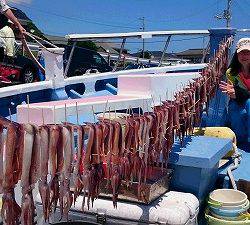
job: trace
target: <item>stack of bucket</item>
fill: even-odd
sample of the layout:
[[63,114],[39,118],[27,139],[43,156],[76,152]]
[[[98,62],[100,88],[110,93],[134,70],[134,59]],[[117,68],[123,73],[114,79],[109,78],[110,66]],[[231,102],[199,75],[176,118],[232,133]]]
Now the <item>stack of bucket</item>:
[[206,215],[207,220],[209,225],[225,225],[232,224],[236,225],[241,224],[248,224],[250,225],[250,217],[248,213],[249,205],[249,201],[246,194],[243,192],[237,190],[231,189],[219,189],[210,193],[208,204],[208,209]]

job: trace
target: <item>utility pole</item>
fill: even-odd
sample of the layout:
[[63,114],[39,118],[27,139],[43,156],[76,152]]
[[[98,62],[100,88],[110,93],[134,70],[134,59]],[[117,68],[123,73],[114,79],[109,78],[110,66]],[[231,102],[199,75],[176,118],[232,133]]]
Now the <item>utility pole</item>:
[[[144,32],[145,30],[145,17],[141,17],[141,18],[138,19],[141,20],[142,24],[142,27],[139,28]],[[145,41],[146,40],[142,39],[142,58],[144,58],[145,46]]]
[[227,0],[227,9],[223,11],[223,13],[219,15],[217,15],[214,17],[218,19],[222,19],[226,20],[226,26],[227,28],[231,27],[232,12],[231,8],[232,4],[232,0]]
[[232,14],[231,10],[232,0],[228,0],[227,3],[227,9],[225,13],[225,15],[227,23],[227,27],[228,29],[231,25]]

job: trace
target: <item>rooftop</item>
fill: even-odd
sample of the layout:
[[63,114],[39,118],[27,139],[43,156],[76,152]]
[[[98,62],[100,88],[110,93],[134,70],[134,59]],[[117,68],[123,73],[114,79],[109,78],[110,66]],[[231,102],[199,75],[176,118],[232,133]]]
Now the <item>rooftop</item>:
[[67,45],[68,41],[68,40],[61,36],[57,36],[51,35],[45,34],[47,35],[44,35],[49,41],[56,45]]
[[198,56],[203,55],[203,51],[206,51],[202,49],[188,49],[186,50],[178,53],[174,53],[178,56],[191,56],[189,55]]

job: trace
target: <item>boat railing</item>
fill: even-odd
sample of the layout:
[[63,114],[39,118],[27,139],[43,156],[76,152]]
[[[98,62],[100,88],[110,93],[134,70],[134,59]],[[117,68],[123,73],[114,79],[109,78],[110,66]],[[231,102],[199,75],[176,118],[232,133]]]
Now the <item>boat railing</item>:
[[179,30],[175,31],[161,31],[139,32],[120,33],[100,34],[69,34],[64,37],[74,43],[65,69],[65,76],[67,76],[69,70],[69,66],[71,62],[76,45],[77,42],[89,40],[122,39],[119,55],[117,56],[117,60],[114,66],[113,71],[116,71],[121,60],[124,59],[123,54],[124,49],[126,41],[130,38],[149,39],[157,37],[167,37],[164,46],[160,60],[157,62],[158,66],[159,67],[163,65],[164,63],[164,57],[173,36],[181,36],[185,35],[192,36],[208,36],[210,31],[206,30]]

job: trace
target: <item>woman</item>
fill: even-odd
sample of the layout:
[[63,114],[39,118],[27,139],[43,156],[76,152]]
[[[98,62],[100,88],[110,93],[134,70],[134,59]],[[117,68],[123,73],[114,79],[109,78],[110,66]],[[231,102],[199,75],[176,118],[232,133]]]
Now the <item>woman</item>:
[[1,31],[2,31],[2,30],[8,23],[8,18],[2,14],[0,14],[0,62],[3,62],[5,53],[5,38],[4,40],[5,35],[3,35]]
[[[12,24],[8,18],[2,14],[0,16],[0,47],[1,45],[0,59],[1,63],[3,61],[8,63],[13,61],[14,53],[15,40],[15,36],[13,31],[11,27],[12,25]],[[4,48],[4,51],[1,50]],[[5,60],[2,59],[5,58]]]
[[250,143],[250,38],[243,38],[238,41],[236,48],[236,51],[234,55],[231,63],[226,73],[227,77],[227,83],[222,81],[220,84],[220,89],[230,97],[229,105],[228,110],[232,129],[235,133],[239,142],[246,142]]
[[9,6],[7,5],[6,0],[0,0],[0,13],[4,14],[8,19],[12,21],[19,30],[21,35],[22,37],[23,35],[26,31],[22,26],[11,10]]

